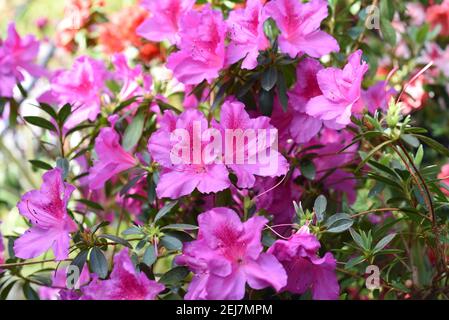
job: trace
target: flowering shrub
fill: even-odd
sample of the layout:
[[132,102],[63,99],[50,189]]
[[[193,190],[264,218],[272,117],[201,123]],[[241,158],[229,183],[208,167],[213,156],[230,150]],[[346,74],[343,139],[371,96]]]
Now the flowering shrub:
[[378,1],[373,4],[359,0],[249,0],[245,1],[145,0],[111,11],[109,1],[69,0],[59,23],[41,18],[36,23],[40,37],[18,33],[15,21],[9,24],[0,43],[0,155],[2,162],[0,201],[0,298],[84,300],[173,299],[181,300],[278,299],[443,299],[449,296],[449,208],[448,122],[449,118],[449,1]]

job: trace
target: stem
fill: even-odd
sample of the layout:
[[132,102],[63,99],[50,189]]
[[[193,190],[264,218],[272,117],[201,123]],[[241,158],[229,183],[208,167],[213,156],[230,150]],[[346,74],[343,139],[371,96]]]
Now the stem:
[[365,215],[366,214],[378,212],[398,211],[401,211],[401,209],[397,208],[381,208],[377,209],[373,209],[357,213],[358,214],[351,215],[351,218],[353,218]]

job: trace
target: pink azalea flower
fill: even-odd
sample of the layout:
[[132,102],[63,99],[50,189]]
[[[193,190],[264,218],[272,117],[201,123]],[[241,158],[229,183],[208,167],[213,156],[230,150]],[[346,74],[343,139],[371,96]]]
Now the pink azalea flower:
[[119,142],[119,134],[112,128],[106,127],[108,128],[102,128],[95,142],[95,149],[98,159],[94,164],[94,165],[89,171],[89,187],[94,190],[102,188],[105,182],[118,174],[135,166],[137,163],[136,159],[122,148]]
[[313,0],[307,3],[302,3],[296,0],[271,0],[265,7],[268,15],[274,19],[281,32],[279,39],[279,46],[282,52],[287,53],[290,57],[294,58],[299,54],[305,53],[312,57],[317,58],[330,53],[339,51],[339,46],[336,40],[328,34],[320,30],[321,22],[328,16],[327,1],[321,0]]
[[323,95],[312,98],[306,105],[306,113],[316,118],[327,121],[327,125],[336,129],[340,129],[349,124],[351,115],[353,110],[360,110],[363,103],[361,99],[361,85],[364,75],[368,70],[367,63],[361,60],[362,52],[363,51],[359,50],[349,56],[348,63],[342,70],[333,67],[324,69],[318,72],[317,77],[318,83]]
[[68,119],[66,123],[67,128],[73,127],[86,120],[94,121],[100,112],[101,104],[101,96],[104,91],[105,86],[105,82],[108,76],[107,71],[104,65],[101,61],[95,60],[86,56],[83,56],[76,59],[71,70],[63,71],[59,71],[55,73],[51,80],[51,92],[54,98],[62,105],[68,103],[72,104],[72,114]]
[[[60,289],[63,288],[67,288],[67,268],[61,267],[56,271],[52,273],[52,282],[51,287],[47,287],[43,286],[39,287],[38,293],[41,300],[60,300],[63,292],[65,296],[70,293],[67,291],[74,291],[69,289]],[[87,267],[85,266],[80,274],[79,280],[75,285],[74,289],[81,287],[89,282],[89,272]]]
[[312,98],[321,95],[321,91],[318,85],[317,78],[317,73],[323,69],[322,65],[316,60],[310,58],[306,58],[299,63],[296,71],[297,77],[297,81],[295,87],[288,92],[289,102],[287,112],[283,111],[278,100],[275,101],[275,106],[271,122],[280,130],[284,140],[291,138],[297,143],[304,143],[308,142],[317,135],[322,127],[322,120],[309,116],[305,111],[305,107],[308,101]]
[[189,286],[185,299],[190,300],[236,300],[244,298],[246,282],[252,288],[258,290],[271,286],[278,291],[286,285],[286,274],[281,265],[272,254],[264,253],[261,241],[262,231],[267,221],[264,217],[253,217],[243,223],[235,212],[227,208],[216,208],[198,215],[199,231],[197,240],[184,244],[183,254],[176,258],[176,264],[187,265],[195,274]]
[[366,107],[370,113],[374,113],[378,109],[385,111],[388,109],[388,105],[390,98],[396,94],[396,90],[393,88],[387,88],[387,83],[384,81],[378,81],[377,83],[367,89],[362,91],[362,96],[364,104],[364,107]]
[[14,88],[18,82],[22,82],[25,78],[24,71],[34,77],[39,77],[45,75],[46,73],[44,69],[35,64],[35,61],[39,52],[39,43],[34,36],[29,35],[23,38],[17,33],[14,23],[10,23],[8,27],[7,37],[3,42],[0,38],[0,96],[7,97],[12,97]]
[[40,190],[33,190],[24,194],[17,205],[20,214],[29,219],[32,225],[24,234],[15,241],[14,246],[15,255],[20,258],[27,259],[35,258],[45,252],[51,247],[57,260],[67,259],[70,240],[70,233],[78,230],[77,226],[67,213],[66,207],[70,197],[75,187],[63,181],[61,169],[57,168],[46,172],[43,176],[43,183]]
[[226,26],[223,20],[221,12],[214,10],[207,6],[200,11],[190,11],[183,16],[181,22],[179,51],[172,54],[168,57],[167,68],[173,71],[174,77],[179,81],[185,84],[197,84],[201,82],[205,79],[210,83],[213,79],[217,78],[221,69],[225,66],[225,48]]
[[[207,120],[201,112],[197,110],[189,109],[177,117],[171,111],[165,112],[160,123],[160,129],[155,132],[150,138],[148,144],[148,149],[152,157],[162,168],[160,179],[158,183],[156,191],[159,198],[177,198],[191,193],[196,189],[202,193],[218,192],[229,187],[231,183],[228,177],[229,174],[225,164],[214,164],[215,158],[207,159],[202,158],[195,164],[193,160],[193,139],[201,141],[203,132],[208,128]],[[171,157],[175,142],[170,139],[172,132],[177,129],[186,129],[190,136],[190,140],[186,146],[190,151],[190,161],[186,161],[179,164],[173,164]],[[194,122],[201,125],[200,132],[194,132],[193,128]],[[200,150],[203,151],[203,146],[200,146]]]
[[196,0],[166,0],[162,1],[158,0],[142,0],[141,5],[150,12],[150,17],[139,26],[137,30],[137,34],[151,41],[159,42],[166,40],[173,44],[177,44],[181,38],[178,33],[180,28],[180,21],[184,14],[191,10]]
[[288,278],[287,285],[282,289],[297,294],[302,294],[311,288],[313,299],[318,300],[336,300],[339,296],[339,286],[335,272],[336,266],[336,261],[331,252],[327,252],[321,259],[317,254],[320,244],[318,240],[309,230],[307,226],[303,226],[297,233],[293,235],[287,240],[278,240],[269,248],[268,252],[274,255],[283,265],[287,272]]
[[115,74],[115,78],[121,85],[121,90],[118,96],[121,101],[124,101],[133,97],[138,96],[143,96],[151,90],[152,83],[152,79],[148,74],[144,74],[143,70],[141,65],[136,66],[135,68],[131,68],[128,64],[126,58],[124,54],[115,54],[112,60],[116,70]]
[[128,248],[127,250],[126,248],[114,256],[114,266],[109,280],[100,280],[94,276],[94,278],[90,284],[82,288],[82,295],[81,300],[155,300],[158,294],[165,289],[164,285],[148,279],[145,273],[136,271],[134,266],[129,256]]
[[[221,111],[219,124],[215,123],[214,126],[221,131],[223,139],[226,140],[226,131],[232,130],[234,132],[249,130],[253,130],[256,134],[259,134],[258,130],[262,129],[266,136],[267,143],[262,150],[259,146],[260,137],[256,136],[244,140],[244,150],[238,149],[237,143],[233,143],[233,156],[237,157],[237,153],[244,153],[244,163],[240,164],[236,161],[232,164],[227,164],[228,168],[234,172],[238,179],[237,186],[241,188],[250,188],[254,186],[255,180],[255,176],[274,177],[285,175],[287,173],[289,166],[286,160],[277,150],[277,141],[272,141],[273,133],[266,131],[273,130],[277,131],[274,127],[270,125],[270,118],[261,116],[257,118],[251,119],[245,109],[245,105],[238,101],[228,101],[223,104]],[[268,163],[262,163],[257,153],[269,154],[269,159]],[[250,157],[256,157],[254,165],[249,163]],[[222,144],[226,146],[226,142],[224,140]]]
[[230,44],[227,48],[227,63],[232,64],[244,58],[242,65],[242,69],[254,69],[257,65],[257,59],[260,50],[264,50],[269,46],[269,42],[264,33],[264,23],[268,17],[265,13],[261,0],[248,0],[245,9],[238,9],[231,11],[227,23],[230,40]]

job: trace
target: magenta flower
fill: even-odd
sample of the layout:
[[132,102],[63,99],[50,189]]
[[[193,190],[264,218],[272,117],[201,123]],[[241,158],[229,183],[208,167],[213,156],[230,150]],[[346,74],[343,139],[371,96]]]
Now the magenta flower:
[[239,9],[231,11],[227,23],[230,42],[226,52],[227,56],[227,63],[232,64],[244,58],[242,65],[242,69],[254,69],[257,65],[257,59],[260,50],[264,50],[269,46],[269,42],[264,33],[264,23],[268,17],[265,13],[261,0],[248,0],[245,9]]
[[7,37],[3,42],[0,38],[0,96],[5,97],[12,97],[14,88],[18,82],[22,82],[25,78],[24,73],[25,72],[34,77],[39,77],[45,75],[46,73],[44,69],[35,64],[35,61],[38,55],[40,43],[33,36],[29,35],[23,38],[17,33],[14,23],[10,23],[8,27]]
[[311,234],[307,226],[303,226],[298,232],[293,235],[287,240],[278,240],[269,248],[268,253],[273,254],[282,264],[287,272],[288,278],[287,285],[282,289],[297,294],[302,294],[311,288],[313,300],[336,300],[339,296],[339,286],[335,272],[336,266],[336,261],[333,256],[329,251],[321,258],[316,254],[321,246],[315,235]]
[[362,90],[362,97],[364,105],[370,113],[374,113],[378,109],[385,111],[388,109],[388,104],[391,97],[397,93],[394,88],[388,88],[386,81],[379,81],[372,86],[371,86],[366,90]]
[[225,48],[226,26],[223,20],[221,12],[212,9],[208,6],[199,11],[190,11],[184,15],[181,21],[179,51],[172,54],[168,57],[167,68],[173,71],[174,77],[179,81],[185,84],[197,84],[201,82],[205,79],[209,82],[218,77],[220,71],[225,65]]
[[[237,186],[241,188],[250,188],[254,186],[256,176],[271,177],[283,176],[287,173],[289,166],[285,158],[277,151],[277,131],[274,127],[270,125],[270,118],[261,116],[257,118],[251,119],[245,109],[245,105],[238,101],[226,101],[223,105],[221,111],[219,124],[215,123],[214,126],[221,131],[224,145],[223,151],[226,151],[227,145],[226,136],[228,131],[236,134],[241,131],[244,142],[242,146],[244,150],[238,146],[236,142],[232,144],[232,163],[226,163],[229,169],[233,171],[238,179]],[[244,155],[243,163],[238,164],[237,159],[239,153]],[[246,130],[250,130],[256,134],[252,138],[249,134],[245,139],[245,134]],[[265,140],[266,144],[263,144],[262,137],[262,132],[266,135]],[[266,160],[260,158],[261,153],[268,156]],[[250,163],[251,158],[254,158],[254,163]],[[225,154],[225,159],[230,156]]]
[[281,32],[279,39],[279,46],[281,51],[294,58],[299,54],[305,53],[312,57],[317,58],[330,53],[339,51],[339,46],[336,40],[328,34],[320,30],[321,22],[328,16],[327,1],[321,0],[313,0],[307,3],[302,3],[296,0],[274,0],[267,3],[266,8],[268,15],[274,19]]
[[128,250],[126,248],[114,256],[114,266],[109,280],[99,280],[95,275],[90,284],[82,288],[82,295],[81,300],[155,300],[158,294],[165,289],[164,285],[148,279],[145,273],[136,271],[134,266],[129,256]]
[[180,38],[178,33],[180,28],[180,21],[184,14],[190,10],[191,10],[196,0],[166,0],[162,1],[158,0],[142,0],[141,5],[150,12],[150,17],[143,22],[137,29],[137,34],[151,41],[160,42],[167,39],[172,44],[177,44]]
[[323,124],[321,120],[310,116],[305,112],[306,105],[311,98],[321,95],[321,91],[318,85],[317,78],[317,73],[324,68],[317,60],[309,58],[305,58],[298,64],[296,72],[297,76],[297,81],[295,87],[288,92],[289,99],[288,108],[285,113],[281,106],[277,98],[275,101],[275,105],[271,120],[272,124],[280,130],[280,140],[284,141],[291,138],[297,143],[307,143],[318,134]]
[[278,291],[286,285],[286,273],[279,261],[271,254],[262,252],[263,248],[261,241],[262,231],[267,221],[264,217],[253,217],[243,223],[235,212],[227,208],[216,208],[198,215],[199,231],[197,240],[184,244],[183,254],[176,258],[176,264],[186,265],[193,271],[194,276],[184,299],[191,300],[232,300],[244,299],[246,282],[252,288],[258,290],[271,286]]
[[95,142],[95,149],[98,159],[94,164],[94,165],[89,171],[89,188],[95,190],[102,188],[105,182],[118,174],[135,166],[137,163],[136,159],[122,148],[119,142],[119,134],[112,128],[106,127],[108,128],[102,128]]
[[105,82],[108,76],[107,70],[102,62],[93,59],[86,56],[83,56],[76,59],[71,70],[59,71],[54,74],[51,80],[51,92],[54,98],[62,105],[68,103],[72,104],[72,114],[68,119],[65,125],[68,129],[86,120],[94,121],[100,112],[101,104],[101,96],[105,88]]
[[17,205],[20,214],[29,219],[32,225],[24,234],[15,241],[14,246],[15,255],[20,258],[27,259],[34,258],[40,255],[46,251],[51,247],[57,260],[67,259],[70,240],[70,233],[78,230],[77,226],[67,213],[67,204],[72,193],[75,189],[75,187],[63,181],[61,169],[56,168],[47,172],[43,176],[43,183],[40,190],[33,190],[24,194]]
[[309,115],[326,121],[327,126],[340,129],[349,124],[351,115],[354,110],[360,110],[363,103],[361,99],[361,85],[364,75],[368,70],[367,63],[361,60],[363,51],[359,50],[349,56],[348,63],[342,70],[333,67],[322,70],[318,72],[317,77],[319,86],[323,94],[313,98],[306,104],[306,111]]
[[[156,189],[158,197],[162,198],[166,197],[175,199],[191,193],[196,189],[202,193],[219,192],[229,187],[231,183],[228,177],[229,173],[224,164],[215,163],[215,157],[211,157],[206,160],[202,155],[203,146],[207,143],[202,140],[203,133],[208,127],[207,121],[203,114],[197,110],[189,109],[177,117],[171,112],[165,112],[160,123],[161,128],[154,133],[150,138],[148,144],[148,150],[153,158],[162,168],[159,182]],[[172,162],[172,158],[178,157],[178,154],[174,153],[174,146],[178,143],[171,138],[172,133],[179,129],[185,129],[189,134],[189,141],[184,141],[189,159],[186,159],[178,164]],[[199,161],[194,161],[194,140],[202,142],[198,149],[201,153]],[[194,124],[199,125],[199,130],[194,130]]]
[[115,54],[112,59],[116,71],[114,75],[116,80],[121,84],[121,90],[118,96],[121,101],[124,101],[133,97],[138,96],[143,96],[151,90],[152,82],[151,76],[144,74],[143,70],[141,65],[131,68],[128,64],[126,58],[124,54]]

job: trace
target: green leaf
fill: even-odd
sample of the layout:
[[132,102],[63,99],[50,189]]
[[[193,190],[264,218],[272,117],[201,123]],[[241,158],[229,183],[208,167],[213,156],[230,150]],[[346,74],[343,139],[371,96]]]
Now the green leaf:
[[395,233],[391,234],[390,234],[381,239],[376,245],[374,249],[374,251],[375,253],[380,251],[393,240],[396,235]]
[[92,228],[91,233],[94,234],[100,229],[104,227],[109,225],[111,223],[107,221],[103,221],[97,224]]
[[323,221],[324,217],[324,214],[326,210],[327,204],[327,200],[325,196],[323,195],[321,195],[317,197],[314,203],[314,209],[318,222],[319,222]]
[[67,131],[65,135],[66,137],[75,132],[85,129],[93,127],[93,125],[91,124],[83,124],[76,126]]
[[67,103],[61,108],[58,114],[58,123],[62,126],[66,121],[70,115],[72,111],[72,109],[71,105]]
[[75,200],[83,204],[92,209],[99,210],[104,210],[102,206],[99,204],[95,202],[85,199],[79,199]]
[[161,230],[166,229],[182,230],[189,231],[196,230],[200,227],[194,225],[186,224],[169,224],[171,225],[167,225],[161,228]]
[[278,98],[284,112],[287,112],[289,99],[287,92],[287,86],[285,78],[282,72],[279,71],[278,74],[277,78],[278,78],[277,82]]
[[25,296],[27,300],[40,300],[39,296],[36,291],[32,288],[29,282],[25,282],[25,283],[22,288],[24,295]]
[[108,239],[114,242],[122,245],[127,247],[131,249],[133,248],[131,244],[126,240],[122,238],[118,237],[114,235],[104,234],[100,235],[99,234],[98,238],[103,238]]
[[415,148],[419,147],[420,143],[418,139],[412,135],[410,134],[403,134],[405,135],[401,135],[401,139],[404,141],[409,145]]
[[259,95],[259,107],[262,114],[262,115],[267,116],[271,116],[271,115],[273,111],[274,99],[274,92],[273,90],[269,91],[264,91],[266,90],[261,89]]
[[160,282],[166,285],[176,285],[180,284],[180,282],[186,278],[189,273],[189,269],[185,267],[179,266],[170,270],[162,276],[159,282]]
[[26,120],[25,121],[35,126],[39,127],[55,132],[57,132],[57,130],[55,126],[49,121],[43,118],[35,116],[27,116],[23,118]]
[[3,289],[2,290],[0,296],[0,300],[6,300],[11,290],[16,283],[16,282],[17,281],[13,280]]
[[86,262],[89,251],[88,250],[84,250],[78,253],[78,254],[71,263],[71,265],[73,265],[77,267],[81,274],[81,272]]
[[437,152],[447,157],[449,157],[449,149],[448,149],[444,146],[438,142],[433,139],[426,136],[421,135],[417,134],[414,134],[415,138],[416,137]]
[[123,235],[139,235],[143,234],[143,232],[141,228],[136,226],[132,226],[134,227],[131,227],[122,232]]
[[350,233],[353,239],[360,248],[366,249],[364,245],[364,243],[359,233],[357,233],[354,229],[350,228]]
[[143,130],[145,121],[145,116],[143,110],[140,110],[134,118],[130,125],[126,128],[124,136],[122,145],[123,147],[126,151],[130,151],[138,142],[142,135]]
[[395,46],[396,44],[396,32],[394,28],[392,26],[391,21],[384,17],[380,17],[380,25],[383,37],[391,46]]
[[39,160],[29,160],[29,161],[32,165],[32,166],[36,168],[46,170],[50,170],[54,168],[49,164],[43,161]]
[[92,272],[96,273],[99,277],[99,278],[104,279],[107,277],[108,273],[108,264],[106,259],[102,251],[97,247],[93,247],[90,252],[89,260],[89,264]]
[[354,221],[353,220],[348,214],[344,213],[336,213],[327,219],[325,223],[326,228],[326,232],[333,233],[339,233],[343,232],[347,230],[352,226]]
[[422,145],[420,145],[418,149],[414,158],[414,162],[416,167],[419,168],[421,165],[423,158],[424,154],[424,150]]
[[172,201],[166,204],[165,204],[163,208],[159,210],[155,217],[154,222],[155,223],[160,219],[170,212],[173,208],[179,202],[177,201]]
[[269,91],[273,89],[277,81],[278,75],[278,73],[275,66],[270,66],[262,75],[261,83],[261,87],[266,91]]
[[382,143],[373,148],[360,163],[355,170],[355,172],[357,172],[364,167],[365,164],[369,161],[371,157],[379,151],[385,146],[391,143],[390,139],[389,141],[385,141]]
[[349,259],[345,265],[345,269],[349,269],[365,261],[365,258],[363,256],[360,256],[352,258],[350,260]]
[[54,108],[48,104],[44,103],[40,103],[39,106],[39,108],[46,112],[48,114],[54,119],[57,120],[57,114]]
[[303,176],[309,180],[314,180],[316,175],[316,169],[314,164],[311,160],[307,160],[300,163],[300,170]]
[[143,177],[142,175],[138,175],[129,181],[120,191],[120,195],[122,196],[126,194],[129,190],[133,188],[138,181]]
[[63,173],[63,178],[66,179],[68,175],[69,171],[69,163],[67,159],[63,158],[58,158],[56,161],[56,166],[61,169],[62,169]]
[[392,0],[381,0],[380,5],[380,13],[382,17],[384,17],[390,21],[392,21],[394,16],[395,9],[394,8],[394,4]]
[[183,245],[181,241],[178,239],[174,237],[170,236],[163,236],[160,241],[161,245],[168,249],[169,250],[182,250]]
[[157,259],[157,255],[155,246],[153,245],[149,245],[146,249],[143,256],[142,262],[148,266],[152,266]]

